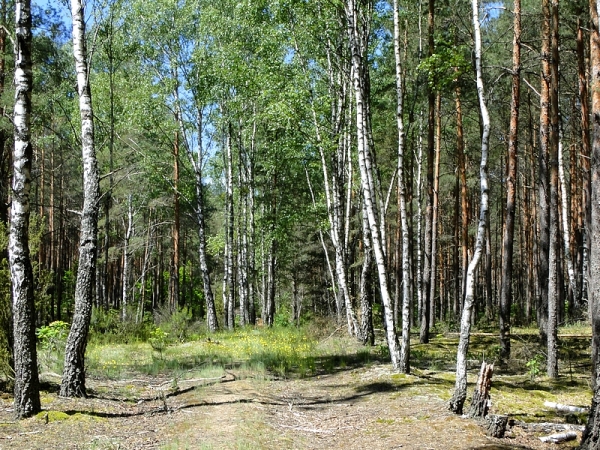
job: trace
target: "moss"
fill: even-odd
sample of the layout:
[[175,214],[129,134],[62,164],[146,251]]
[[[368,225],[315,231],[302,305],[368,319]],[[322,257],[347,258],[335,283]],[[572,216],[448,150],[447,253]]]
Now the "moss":
[[52,422],[64,421],[68,420],[73,421],[87,422],[94,421],[101,421],[108,420],[103,418],[79,412],[74,414],[68,414],[61,411],[50,410],[46,411],[43,411],[37,414],[36,418],[47,423]]
[[37,414],[36,417],[37,418],[44,421],[49,422],[61,421],[68,420],[70,416],[62,411],[55,411],[52,410],[48,411],[43,411]]

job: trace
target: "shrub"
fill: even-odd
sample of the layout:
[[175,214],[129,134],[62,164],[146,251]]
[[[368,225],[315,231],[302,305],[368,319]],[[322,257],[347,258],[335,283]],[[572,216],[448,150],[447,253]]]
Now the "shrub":
[[54,321],[48,325],[41,327],[36,330],[36,335],[38,339],[38,343],[41,351],[39,353],[40,364],[44,365],[48,369],[58,373],[62,372],[64,352],[69,328],[69,324],[62,321]]
[[191,328],[193,327],[192,312],[187,306],[182,308],[171,311],[168,305],[164,305],[155,311],[154,316],[154,321],[157,326],[169,335],[172,341],[184,342],[192,332]]

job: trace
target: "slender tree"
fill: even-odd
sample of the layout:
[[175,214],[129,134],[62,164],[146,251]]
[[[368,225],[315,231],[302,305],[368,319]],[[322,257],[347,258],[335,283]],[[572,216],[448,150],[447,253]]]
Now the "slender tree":
[[398,1],[394,0],[393,4],[394,38],[394,47],[396,78],[397,108],[396,112],[398,136],[397,173],[398,183],[397,181],[400,212],[400,227],[402,239],[402,267],[401,271],[403,288],[402,295],[402,330],[399,369],[404,373],[410,372],[410,288],[410,281],[409,238],[406,205],[406,190],[404,176],[404,162],[405,134],[404,130],[403,81],[402,62],[400,48],[400,30]]
[[15,43],[15,101],[13,117],[14,125],[14,141],[11,217],[8,249],[12,284],[13,340],[13,354],[15,375],[14,402],[16,415],[20,418],[28,417],[41,411],[36,349],[35,324],[34,282],[29,250],[29,231],[31,180],[31,170],[33,155],[30,126],[32,82],[32,62],[31,58],[32,42],[32,21],[30,0],[20,0],[15,3],[16,38]]
[[490,119],[485,99],[484,90],[481,59],[482,49],[478,7],[478,0],[472,0],[472,7],[475,47],[475,58],[476,80],[482,128],[481,144],[480,183],[481,195],[479,220],[473,257],[469,265],[467,273],[464,303],[461,319],[459,343],[457,353],[456,378],[455,389],[449,405],[450,410],[457,414],[462,414],[463,408],[467,393],[467,355],[470,337],[471,319],[475,293],[476,270],[482,255],[486,228],[486,222],[489,208],[488,203],[489,192],[488,179],[488,153],[490,129]]
[[[425,226],[423,244],[424,245],[423,260],[421,306],[420,342],[425,343],[429,342],[429,330],[430,326],[429,321],[432,301],[430,294],[431,273],[434,268],[434,257],[431,253],[432,247],[433,211],[434,193],[434,170],[435,140],[434,136],[435,126],[435,93],[432,86],[428,86],[428,123],[427,146],[427,171],[426,180],[427,200],[425,214]],[[428,56],[432,58],[435,48],[434,34],[435,20],[435,0],[428,0]]]
[[511,110],[507,161],[506,202],[505,219],[503,235],[503,251],[501,281],[500,310],[500,335],[501,351],[500,356],[505,360],[509,360],[511,351],[510,342],[510,321],[512,301],[512,284],[515,212],[516,207],[518,132],[520,97],[520,80],[521,64],[520,60],[521,46],[521,0],[514,0],[513,9],[513,56],[512,79]]
[[540,146],[538,153],[538,189],[539,193],[538,202],[539,246],[538,290],[537,313],[537,319],[542,340],[547,343],[548,302],[550,243],[550,185],[548,161],[551,143],[550,138],[550,89],[551,75],[550,70],[551,48],[551,41],[550,4],[549,0],[542,0],[542,11],[543,15],[542,24],[541,70],[540,85],[540,130],[539,134]]
[[548,304],[547,339],[547,375],[552,378],[558,378],[558,331],[560,291],[561,271],[559,261],[559,217],[558,194],[558,160],[559,134],[559,75],[558,71],[559,57],[559,48],[558,0],[551,0],[548,11],[550,15],[549,20],[551,25],[550,36],[551,40],[550,89],[550,142],[548,156],[550,191],[550,201],[549,224],[550,228],[549,253]]
[[[590,0],[590,14],[592,18],[591,63],[590,74],[592,98],[591,107],[592,120],[591,147],[591,208],[587,232],[590,254],[590,274],[595,275],[600,273],[600,116],[600,37],[598,33],[598,19],[600,15],[600,0]],[[582,438],[580,449],[585,450],[600,450],[600,309],[600,276],[590,276],[588,280],[588,297],[591,304],[590,308],[592,315],[592,353],[593,371],[592,375],[593,393],[590,412]]]
[[352,63],[352,77],[356,111],[358,159],[361,179],[361,188],[371,234],[371,239],[379,280],[379,284],[383,307],[387,341],[394,369],[399,369],[400,357],[399,347],[393,317],[392,303],[387,279],[388,275],[385,256],[385,242],[382,238],[383,218],[378,213],[375,182],[374,177],[374,165],[370,137],[367,101],[368,81],[367,67],[365,63],[365,53],[367,48],[368,22],[372,6],[370,0],[364,3],[353,0],[346,3],[346,15]]
[[99,188],[99,176],[94,144],[94,123],[85,36],[84,8],[81,0],[71,0],[73,52],[77,77],[77,84],[81,122],[81,134],[84,195],[79,245],[79,259],[75,291],[75,310],[69,335],[66,342],[64,369],[60,395],[66,397],[75,397],[86,396],[85,379],[85,352],[92,310],[94,281],[96,270],[98,230],[98,215],[100,195]]

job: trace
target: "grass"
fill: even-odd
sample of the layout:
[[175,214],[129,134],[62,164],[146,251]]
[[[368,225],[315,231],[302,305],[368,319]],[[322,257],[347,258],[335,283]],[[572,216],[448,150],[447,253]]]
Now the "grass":
[[202,371],[215,371],[232,368],[265,376],[269,373],[276,376],[285,377],[293,374],[299,376],[310,376],[316,372],[315,357],[320,354],[316,349],[317,341],[302,329],[280,327],[259,329],[247,327],[238,329],[232,332],[223,332],[202,336],[195,340],[166,346],[158,352],[148,343],[116,344],[90,344],[86,355],[89,374],[95,376],[116,379],[124,378],[127,374],[139,373],[154,375],[176,372],[184,373]]
[[[335,325],[322,323],[318,326],[258,328],[248,327],[211,334],[198,334],[186,342],[173,342],[158,349],[146,341],[123,344],[106,344],[99,340],[91,339],[86,356],[88,376],[101,379],[118,380],[132,378],[139,374],[168,377],[177,380],[220,377],[227,371],[234,371],[237,378],[271,379],[276,378],[303,378],[368,366],[375,363],[389,363],[389,353],[381,335],[374,347],[364,347],[347,337],[341,329],[334,333]],[[552,380],[545,377],[545,348],[540,346],[537,329],[514,329],[512,333],[512,360],[506,365],[497,364],[492,385],[493,411],[508,413],[522,420],[556,419],[556,414],[543,406],[545,401],[584,406],[588,406],[590,401],[590,327],[582,323],[559,329],[560,355],[560,380]],[[412,375],[391,375],[390,382],[417,395],[423,392],[445,400],[450,398],[454,385],[454,372],[458,336],[455,332],[437,333],[428,344],[419,344],[415,333],[411,348]],[[469,384],[475,383],[481,361],[496,362],[499,350],[498,339],[495,334],[474,332],[471,337],[468,357]],[[63,358],[50,355],[46,360],[54,363]]]

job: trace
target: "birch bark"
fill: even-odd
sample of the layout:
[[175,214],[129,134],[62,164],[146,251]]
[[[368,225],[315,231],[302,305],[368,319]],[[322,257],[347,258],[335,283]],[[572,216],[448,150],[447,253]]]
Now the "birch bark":
[[124,238],[123,255],[123,272],[122,295],[122,319],[123,321],[127,320],[129,301],[130,282],[131,262],[131,248],[130,241],[134,232],[134,216],[132,202],[132,195],[128,194],[127,201],[128,211],[126,233]]
[[211,284],[211,278],[207,260],[205,225],[205,219],[204,214],[205,208],[203,184],[203,161],[204,151],[202,142],[203,132],[202,113],[198,110],[198,149],[196,157],[188,150],[188,157],[194,169],[196,197],[194,212],[198,229],[198,251],[201,274],[202,274],[203,288],[207,314],[207,325],[210,332],[215,332],[218,328],[218,322],[214,297]]
[[[358,159],[361,177],[361,186],[371,234],[371,238],[379,280],[380,292],[383,306],[387,340],[393,368],[399,370],[400,355],[393,316],[392,302],[388,287],[384,243],[381,236],[381,230],[384,217],[378,217],[376,193],[373,171],[372,151],[370,147],[369,133],[365,128],[368,123],[366,116],[368,110],[367,105],[366,85],[367,79],[365,72],[367,68],[364,60],[364,53],[366,49],[366,42],[365,23],[359,23],[359,14],[364,21],[366,11],[359,11],[356,0],[350,0],[345,4],[346,10],[348,32],[353,70],[353,83],[356,111]],[[369,4],[367,8],[373,6]]]
[[469,264],[467,272],[464,303],[462,312],[459,342],[457,354],[456,377],[455,391],[449,405],[450,410],[458,414],[462,413],[467,393],[467,354],[469,345],[472,309],[474,301],[475,287],[475,272],[481,258],[484,241],[488,211],[488,198],[489,194],[488,179],[488,169],[487,165],[490,127],[490,119],[485,100],[481,61],[481,38],[478,8],[478,0],[472,0],[473,25],[474,29],[475,51],[476,80],[482,126],[480,176],[480,187],[481,191],[480,212],[475,247],[472,260]]
[[13,338],[13,354],[15,375],[14,396],[14,406],[16,415],[20,418],[32,416],[41,410],[37,361],[35,327],[34,281],[29,251],[29,234],[28,230],[30,214],[31,170],[33,155],[30,126],[32,81],[32,62],[31,58],[32,40],[32,21],[30,0],[18,0],[15,5],[16,38],[15,45],[15,99],[13,116],[14,130],[13,173],[8,252],[11,276],[12,292]]
[[393,4],[395,68],[396,76],[397,110],[398,151],[397,160],[398,193],[400,206],[400,227],[402,239],[402,328],[399,369],[402,373],[410,373],[410,265],[408,225],[406,207],[406,190],[404,178],[404,158],[405,138],[403,114],[403,77],[400,47],[400,30],[398,0],[394,0]]
[[79,260],[75,292],[75,308],[72,325],[66,344],[64,369],[60,393],[63,397],[86,396],[85,383],[85,354],[93,301],[94,278],[96,271],[99,199],[100,199],[98,170],[94,144],[94,127],[91,90],[88,75],[88,65],[85,41],[84,7],[81,0],[71,0],[71,8],[73,31],[73,53],[75,61],[81,121],[81,130],[84,202],[81,217],[81,226],[79,250]]

